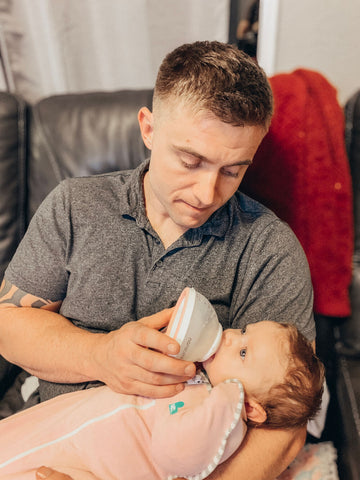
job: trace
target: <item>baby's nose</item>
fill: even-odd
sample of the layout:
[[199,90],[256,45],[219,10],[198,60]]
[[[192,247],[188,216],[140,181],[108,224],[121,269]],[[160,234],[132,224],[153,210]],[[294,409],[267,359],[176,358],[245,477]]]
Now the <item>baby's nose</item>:
[[225,346],[231,346],[234,334],[231,330],[228,330],[224,332],[224,340]]

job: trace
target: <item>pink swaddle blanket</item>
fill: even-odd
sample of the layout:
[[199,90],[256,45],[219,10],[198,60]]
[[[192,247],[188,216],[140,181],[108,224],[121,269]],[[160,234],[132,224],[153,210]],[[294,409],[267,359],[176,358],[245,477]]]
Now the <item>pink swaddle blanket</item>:
[[205,478],[214,470],[219,463],[227,459],[240,445],[246,432],[243,388],[238,380],[229,380],[212,388],[207,385],[187,385],[184,391],[171,398],[155,400],[143,397],[115,393],[105,386],[62,395],[17,414],[0,422],[0,480],[35,480],[35,470],[43,464],[73,476],[77,480],[111,480],[170,479],[180,476],[195,480]]

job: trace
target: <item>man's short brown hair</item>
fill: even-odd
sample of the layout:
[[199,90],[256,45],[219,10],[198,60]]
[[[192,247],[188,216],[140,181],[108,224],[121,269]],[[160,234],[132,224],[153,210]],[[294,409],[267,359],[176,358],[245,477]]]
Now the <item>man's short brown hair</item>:
[[237,126],[262,126],[267,130],[271,120],[273,109],[273,99],[270,85],[264,72],[255,61],[232,45],[213,41],[201,41],[190,44],[182,45],[166,56],[159,69],[154,92],[154,110],[160,101],[173,99],[180,100],[190,105],[196,110],[205,110],[209,111],[222,121]]

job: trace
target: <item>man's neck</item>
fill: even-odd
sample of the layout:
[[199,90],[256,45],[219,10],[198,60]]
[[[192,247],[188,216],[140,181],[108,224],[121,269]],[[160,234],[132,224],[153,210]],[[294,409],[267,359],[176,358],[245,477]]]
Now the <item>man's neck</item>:
[[173,222],[170,216],[166,213],[164,214],[160,205],[156,207],[157,202],[148,183],[147,173],[146,171],[143,181],[143,191],[145,203],[146,215],[153,229],[157,233],[165,248],[166,249],[185,233],[187,229],[181,227]]

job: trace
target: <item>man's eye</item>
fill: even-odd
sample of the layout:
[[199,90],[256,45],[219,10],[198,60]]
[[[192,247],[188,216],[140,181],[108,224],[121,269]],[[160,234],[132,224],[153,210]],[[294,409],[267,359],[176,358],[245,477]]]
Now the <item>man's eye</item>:
[[247,350],[246,348],[242,348],[240,351],[240,356],[241,358],[245,358]]
[[238,178],[239,176],[239,172],[237,171],[224,170],[223,174],[226,176],[234,178]]
[[244,326],[241,330],[241,334],[245,334],[246,332],[246,326]]
[[199,167],[202,160],[193,154],[181,153],[179,157],[181,162],[184,167],[188,169],[193,169]]
[[188,169],[193,169],[198,167],[199,165],[199,163],[190,163],[183,161],[182,162],[184,167]]

